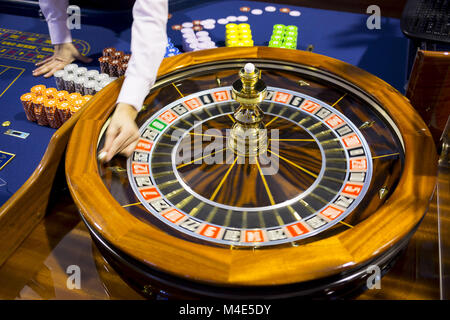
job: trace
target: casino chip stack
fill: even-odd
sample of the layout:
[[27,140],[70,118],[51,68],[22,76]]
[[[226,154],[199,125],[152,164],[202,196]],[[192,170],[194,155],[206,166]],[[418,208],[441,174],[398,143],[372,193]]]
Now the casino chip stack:
[[180,30],[182,33],[183,49],[185,52],[196,51],[204,49],[209,49],[217,47],[215,42],[211,38],[209,35],[209,32],[203,30],[195,32],[193,28],[184,28]]
[[271,38],[269,43],[269,47],[273,47],[293,49],[297,49],[297,35],[298,30],[297,26],[291,25],[286,26],[281,24],[277,24],[273,26],[273,30]]
[[29,93],[23,94],[20,98],[22,104],[27,118],[30,121],[36,122],[40,125],[45,126],[49,126],[53,128],[58,128],[83,106],[93,95],[82,95],[79,93],[70,93],[64,90],[59,91],[54,88],[47,88],[43,85],[37,85],[32,87]]
[[180,30],[184,28],[189,28],[194,29],[192,30],[196,32],[204,30],[203,29],[207,30],[211,30],[215,28],[216,20],[214,19],[208,19],[204,20],[194,20],[191,22],[185,22],[180,25],[181,24],[172,25],[172,30]]
[[165,58],[177,55],[178,54],[180,54],[180,50],[174,46],[174,45],[169,37],[168,38],[168,43],[166,47]]
[[130,61],[131,56],[130,54],[126,54],[122,51],[119,51],[112,47],[108,47],[103,49],[103,55],[98,59],[100,66],[101,72],[107,74],[111,77],[119,77],[125,74],[126,68],[127,70],[129,59]]
[[254,43],[252,37],[250,25],[246,23],[237,24],[233,23],[228,23],[230,24],[226,24],[225,45],[228,47],[238,47],[242,46],[246,47],[250,47],[254,46]]
[[202,25],[203,29],[210,30],[214,29],[216,21],[217,20],[209,18],[211,19],[206,19],[201,21],[200,24]]
[[70,93],[78,93],[82,95],[93,95],[114,80],[116,79],[104,73],[100,73],[96,70],[89,70],[83,67],[79,67],[75,64],[69,64],[63,70],[59,70],[54,73],[55,80],[57,89],[66,91]]

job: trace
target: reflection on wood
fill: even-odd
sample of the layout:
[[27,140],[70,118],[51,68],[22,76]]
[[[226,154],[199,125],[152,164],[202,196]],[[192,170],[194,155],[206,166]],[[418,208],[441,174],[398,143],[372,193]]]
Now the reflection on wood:
[[[58,203],[49,205],[49,212],[14,253],[0,269],[0,299],[100,299],[143,299],[140,295],[129,287],[117,274],[98,252],[84,224],[80,219],[77,210],[68,193],[58,194]],[[67,286],[68,277],[73,273],[67,274],[67,268],[73,264],[80,268],[80,282],[81,288],[70,290]]]
[[437,200],[435,195],[431,203],[429,211],[425,216],[418,229],[410,241],[408,246],[390,271],[380,281],[381,289],[376,289],[368,290],[359,296],[358,299],[374,299],[393,300],[404,299],[418,300],[439,299],[440,284],[439,273],[439,258],[438,225]]
[[439,222],[440,249],[441,269],[441,299],[450,300],[450,118],[449,116],[441,141],[441,152],[439,160],[437,192],[437,207]]
[[437,144],[444,130],[446,122],[450,115],[450,56],[447,52],[425,51],[420,49],[417,53],[408,85],[406,96],[410,99],[411,103],[418,111],[432,133],[435,143]]
[[[57,205],[50,206],[48,215],[42,220],[28,237],[0,269],[0,299],[116,299],[142,299],[141,295],[127,284],[101,255],[92,241],[88,231],[80,219],[76,208],[69,195],[61,194]],[[437,228],[437,201],[433,199],[430,209],[405,251],[393,267],[381,280],[381,289],[367,290],[355,298],[359,299],[439,299],[439,286]],[[81,290],[69,290],[66,285],[67,279],[66,267],[75,263],[82,269]],[[445,270],[449,270],[450,261],[446,259]]]

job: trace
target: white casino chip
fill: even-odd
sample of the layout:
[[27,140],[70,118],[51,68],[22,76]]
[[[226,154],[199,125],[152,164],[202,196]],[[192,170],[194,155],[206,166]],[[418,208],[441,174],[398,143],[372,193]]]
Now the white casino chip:
[[246,16],[238,16],[237,19],[239,22],[244,22],[248,21],[248,17]]
[[297,17],[301,15],[301,12],[299,11],[293,10],[295,11],[290,11],[289,14],[291,16]]
[[182,27],[185,28],[191,28],[193,27],[193,23],[189,22],[184,22],[183,24],[182,22]]
[[270,12],[274,12],[276,11],[276,7],[272,6],[267,6],[266,8],[265,6],[265,11]]
[[196,44],[198,41],[199,40],[195,37],[191,38],[185,39],[182,40],[187,44]]
[[188,45],[187,50],[188,51],[193,51],[197,49],[199,44],[197,41],[196,43],[192,43]]
[[209,36],[209,32],[205,31],[198,31],[196,34],[197,37],[202,37]]
[[211,40],[212,39],[208,36],[200,36],[202,37],[198,37],[197,40],[200,42],[210,42]]
[[182,34],[193,34],[194,32],[192,28],[182,28],[181,31]]
[[251,13],[254,15],[260,15],[264,12],[260,9],[254,9],[250,11],[252,12]]
[[228,16],[226,19],[230,22],[236,22],[237,21],[237,17],[235,16]]
[[208,25],[215,24],[216,22],[216,20],[214,19],[205,19],[207,20],[202,20],[201,23],[201,25]]
[[217,48],[216,43],[214,41],[211,41],[206,43],[207,45],[208,50],[210,48]]
[[185,39],[196,38],[195,33],[191,32],[193,33],[184,33],[182,34],[182,38]]
[[229,22],[226,18],[222,18],[217,21],[218,23],[223,25],[228,23]]

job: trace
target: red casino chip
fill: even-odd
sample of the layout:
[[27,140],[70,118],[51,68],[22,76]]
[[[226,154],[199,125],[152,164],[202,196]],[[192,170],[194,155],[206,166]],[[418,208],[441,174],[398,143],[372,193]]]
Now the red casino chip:
[[122,63],[128,63],[131,58],[131,54],[127,54],[123,55],[123,56],[121,60]]
[[103,56],[108,57],[112,56],[112,54],[117,50],[113,47],[106,47],[108,48],[104,48],[102,54],[103,52]]
[[119,75],[119,70],[120,60],[111,60],[108,65],[109,69],[108,67],[109,72],[106,73],[113,77],[118,77]]
[[99,57],[98,59],[100,66],[101,72],[104,73],[108,73],[109,71],[109,63],[111,59],[111,57],[107,56],[101,56],[103,57]]
[[194,26],[197,25],[201,25],[201,20],[196,20],[192,21],[192,22]]
[[115,51],[115,52],[111,54],[111,58],[114,60],[121,60],[123,56],[125,53],[122,51]]
[[181,30],[182,28],[182,26],[177,24],[178,25],[172,25],[172,30]]
[[170,13],[168,15],[168,19],[171,19],[173,15]]
[[36,121],[35,115],[34,112],[33,99],[35,96],[35,94],[33,93],[26,93],[21,96],[20,99],[22,103],[26,116],[29,121]]
[[288,8],[280,8],[280,12],[287,13],[291,12],[290,11],[290,9]]
[[195,25],[193,28],[193,30],[197,32],[198,31],[204,30],[202,29],[204,28],[200,25]]
[[240,10],[242,12],[249,12],[251,10],[250,7],[241,7]]
[[125,75],[126,70],[128,66],[128,63],[123,63],[119,65],[119,69],[118,69],[119,71],[118,72],[119,76]]

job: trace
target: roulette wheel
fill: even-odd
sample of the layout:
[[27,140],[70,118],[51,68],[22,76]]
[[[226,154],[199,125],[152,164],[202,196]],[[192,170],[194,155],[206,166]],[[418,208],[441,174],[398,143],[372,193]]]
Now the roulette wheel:
[[435,185],[436,154],[430,133],[407,99],[386,83],[362,70],[340,61],[313,53],[279,48],[254,47],[250,48],[221,48],[183,54],[163,60],[158,78],[136,119],[140,132],[140,139],[132,156],[127,159],[119,156],[104,165],[95,157],[104,144],[104,133],[121,85],[121,79],[112,83],[92,99],[73,131],[66,154],[66,175],[70,191],[84,221],[102,253],[120,274],[144,295],[162,294],[177,298],[254,299],[259,298],[337,297],[350,296],[365,287],[374,267],[382,276],[399,255],[425,214]]

